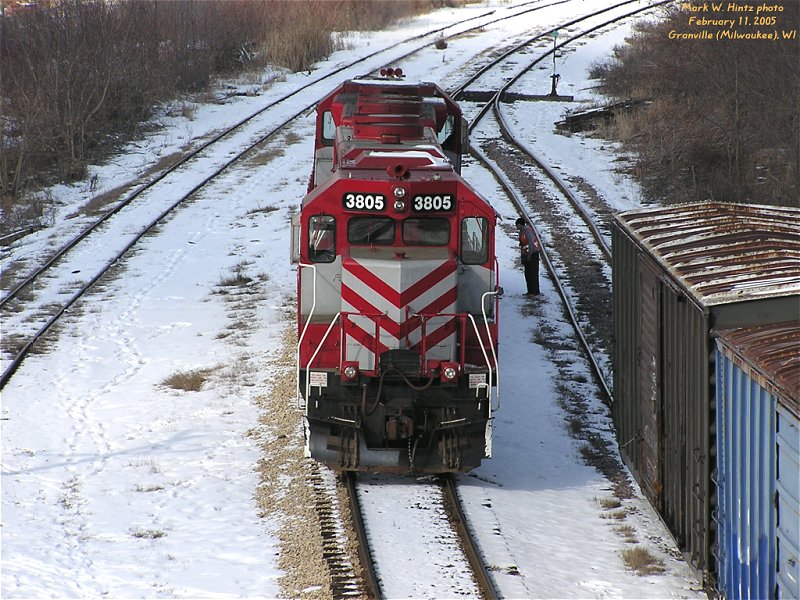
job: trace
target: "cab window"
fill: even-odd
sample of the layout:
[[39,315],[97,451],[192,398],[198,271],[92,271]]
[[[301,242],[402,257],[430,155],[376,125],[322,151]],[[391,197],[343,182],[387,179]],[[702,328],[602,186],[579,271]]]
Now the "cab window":
[[352,244],[389,245],[394,244],[395,234],[394,219],[382,217],[352,217],[348,223],[348,242]]
[[402,231],[403,241],[405,245],[441,246],[448,245],[450,240],[450,225],[448,220],[444,218],[410,218],[403,221]]
[[309,218],[308,234],[308,254],[310,262],[331,262],[335,259],[336,251],[335,217],[324,215],[314,215]]
[[488,259],[489,224],[487,219],[482,217],[467,217],[462,220],[461,227],[461,261],[465,264],[484,264]]
[[336,127],[333,118],[331,111],[324,111],[322,119],[322,137],[323,145],[332,145],[334,140]]
[[455,125],[455,119],[454,115],[450,114],[447,118],[442,127],[442,129],[437,132],[437,138],[440,144],[445,145],[453,132]]

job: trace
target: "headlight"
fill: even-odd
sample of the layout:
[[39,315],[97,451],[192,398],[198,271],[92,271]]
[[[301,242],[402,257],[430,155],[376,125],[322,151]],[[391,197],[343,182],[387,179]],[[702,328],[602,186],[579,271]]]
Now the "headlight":
[[400,199],[404,198],[406,194],[406,190],[403,188],[398,186],[393,189],[393,193],[396,198]]
[[405,202],[402,200],[398,199],[397,201],[396,199],[393,205],[393,209],[397,212],[402,212],[405,210],[406,206]]
[[357,369],[353,366],[349,365],[344,368],[344,373],[345,377],[349,380],[351,380],[355,379],[358,373]]
[[451,381],[455,379],[457,375],[457,369],[452,366],[447,366],[443,371],[444,378]]

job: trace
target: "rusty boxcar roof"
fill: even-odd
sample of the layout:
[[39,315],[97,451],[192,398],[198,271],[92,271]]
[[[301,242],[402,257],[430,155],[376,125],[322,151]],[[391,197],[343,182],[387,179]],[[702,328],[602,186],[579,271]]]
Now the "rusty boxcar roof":
[[800,294],[800,208],[712,202],[673,205],[661,208],[626,211],[615,215],[615,221],[668,271],[703,305],[708,306],[772,297]]
[[800,417],[800,319],[796,321],[749,327],[718,332],[722,352],[729,355],[741,367],[749,366],[749,375],[763,387],[783,399],[786,405],[796,416]]

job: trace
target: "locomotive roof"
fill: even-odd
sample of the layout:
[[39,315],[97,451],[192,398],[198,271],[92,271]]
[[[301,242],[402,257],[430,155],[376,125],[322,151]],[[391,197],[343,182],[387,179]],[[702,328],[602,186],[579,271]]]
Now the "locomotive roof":
[[800,208],[714,202],[703,202],[623,212],[615,215],[615,221],[666,270],[703,305],[710,306],[780,296],[800,295]]
[[460,114],[461,110],[456,102],[442,89],[436,83],[420,81],[410,81],[402,79],[374,78],[348,79],[329,94],[319,105],[327,105],[332,98],[340,101],[346,99],[354,100],[359,96],[369,96],[376,99],[382,94],[389,98],[398,98],[402,97],[428,103],[433,102],[446,104],[450,112]]
[[375,77],[361,77],[348,80],[347,83],[374,85],[384,85],[402,87],[420,87],[424,86],[429,87],[437,87],[435,83],[430,82],[414,81],[403,79],[395,79]]
[[404,148],[401,144],[384,147],[379,146],[372,140],[347,141],[343,146],[344,152],[340,159],[340,167],[347,170],[366,169],[385,169],[388,165],[402,164],[409,169],[424,170],[445,170],[449,171],[453,169],[452,165],[441,153],[438,147],[431,145],[410,144]]
[[[420,84],[428,87],[422,90],[419,85],[380,80],[368,93],[356,82],[346,82],[334,100],[334,104],[340,107],[340,121],[336,133],[337,159],[341,169],[384,169],[393,164],[402,164],[408,168],[427,170],[451,170],[452,166],[443,153],[436,131],[443,127],[448,114],[460,113],[451,100],[437,95],[442,92],[432,84]],[[383,83],[391,83],[388,93]],[[404,93],[394,93],[402,89]]]
[[449,98],[448,94],[441,89],[438,85],[432,82],[418,81],[403,79],[377,78],[364,77],[351,79],[344,82],[343,87],[363,86],[380,87],[389,87],[404,88],[416,90],[425,94],[445,97]]

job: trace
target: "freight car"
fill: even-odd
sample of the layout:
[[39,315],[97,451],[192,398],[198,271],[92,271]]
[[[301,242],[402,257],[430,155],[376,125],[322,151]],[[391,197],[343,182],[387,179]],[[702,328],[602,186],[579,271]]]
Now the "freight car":
[[714,513],[718,510],[714,474],[716,447],[715,332],[798,320],[800,307],[800,209],[794,207],[702,202],[621,212],[615,216],[613,230],[614,394],[613,413],[621,455],[655,509],[660,513],[690,565],[696,569],[710,593],[716,593],[717,563],[713,556],[719,545]]
[[491,455],[493,403],[497,402],[498,374],[497,344],[499,288],[494,236],[496,212],[460,175],[461,156],[467,149],[467,127],[458,105],[434,83],[407,83],[399,70],[386,69],[380,78],[349,79],[331,92],[317,107],[314,161],[308,192],[293,220],[292,255],[297,264],[297,377],[305,421],[307,455],[337,470],[430,473],[468,471]]
[[774,598],[779,599],[800,598],[800,315],[793,321],[717,332],[716,368],[717,506],[714,515],[718,528],[717,556],[719,577],[718,593],[729,600]]

